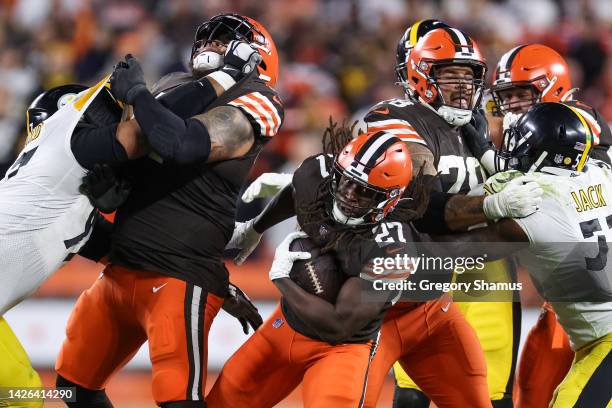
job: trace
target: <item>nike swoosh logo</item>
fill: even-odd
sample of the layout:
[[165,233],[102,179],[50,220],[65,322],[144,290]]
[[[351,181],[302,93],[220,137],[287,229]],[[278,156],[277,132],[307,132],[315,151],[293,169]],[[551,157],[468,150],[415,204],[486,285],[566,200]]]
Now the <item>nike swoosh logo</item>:
[[154,286],[152,289],[152,292],[155,293],[156,293],[165,286],[168,284],[166,283],[164,283],[164,284],[157,287]]
[[378,109],[373,111],[373,112],[382,114],[385,115],[390,113],[389,108],[386,108],[382,109]]

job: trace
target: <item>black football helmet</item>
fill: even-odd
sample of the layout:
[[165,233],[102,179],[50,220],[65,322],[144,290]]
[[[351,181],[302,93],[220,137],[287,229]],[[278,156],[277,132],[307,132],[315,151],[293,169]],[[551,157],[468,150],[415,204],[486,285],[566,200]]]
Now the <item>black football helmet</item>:
[[514,124],[504,131],[502,151],[497,152],[496,163],[497,172],[512,169],[527,172],[537,171],[545,166],[561,168],[576,171],[582,171],[593,146],[593,137],[592,130],[580,112],[570,106],[554,102],[535,104]]
[[410,51],[416,44],[418,40],[431,31],[438,28],[451,27],[441,21],[433,19],[419,20],[405,30],[403,35],[398,42],[396,50],[396,60],[395,71],[398,82],[404,89],[407,94],[409,93],[409,88],[407,78],[407,63]]
[[53,88],[38,95],[30,105],[26,112],[26,124],[28,137],[31,137],[33,129],[53,114],[60,108],[74,99],[76,95],[86,89],[87,87],[75,84],[69,84]]
[[[71,102],[88,87],[76,84],[68,84],[53,88],[38,95],[30,105],[26,112],[26,120],[28,141],[38,135],[33,132],[37,126],[65,105]],[[118,101],[113,97],[108,87],[104,87],[91,103],[83,115],[81,120],[85,123],[95,126],[104,126],[121,121],[122,107]]]

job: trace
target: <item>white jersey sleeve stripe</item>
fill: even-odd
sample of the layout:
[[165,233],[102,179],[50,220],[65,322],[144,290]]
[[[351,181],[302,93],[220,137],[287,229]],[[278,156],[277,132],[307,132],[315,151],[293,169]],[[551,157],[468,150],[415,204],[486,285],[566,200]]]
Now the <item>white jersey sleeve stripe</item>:
[[269,99],[269,98],[259,92],[254,92],[256,93],[251,94],[258,99],[263,105],[267,107],[269,112],[271,112],[275,127],[274,133],[276,133],[280,127],[281,119],[276,107],[274,105]]
[[270,127],[267,131],[263,136],[267,137],[271,137],[275,135],[278,129],[279,125],[279,120],[275,117],[273,113],[265,103],[265,98],[260,98],[254,93],[248,95],[249,100],[253,101],[253,104],[257,104],[260,109],[258,110],[264,112],[267,121],[270,125]]
[[427,145],[427,143],[422,139],[421,138],[407,135],[408,136],[397,135],[398,138],[405,142],[418,143],[418,144]]
[[267,120],[257,109],[253,104],[241,97],[233,101],[228,103],[230,105],[238,107],[242,109],[252,118],[259,124],[262,134],[267,134],[270,126]]
[[368,122],[368,126],[380,126],[397,125],[401,125],[405,126],[412,127],[407,121],[396,119],[386,119],[388,120],[384,120]]
[[384,128],[372,127],[368,129],[370,132],[374,132],[383,131],[389,133],[396,134],[400,133],[409,134],[415,135],[420,137],[418,134],[414,129],[401,127],[393,128]]
[[267,125],[264,132],[262,128],[262,136],[268,136],[271,134],[274,124],[272,117],[265,107],[261,105],[261,103],[256,99],[252,97],[252,93],[247,95],[243,95],[241,98],[244,102],[249,104],[257,111],[261,118]]

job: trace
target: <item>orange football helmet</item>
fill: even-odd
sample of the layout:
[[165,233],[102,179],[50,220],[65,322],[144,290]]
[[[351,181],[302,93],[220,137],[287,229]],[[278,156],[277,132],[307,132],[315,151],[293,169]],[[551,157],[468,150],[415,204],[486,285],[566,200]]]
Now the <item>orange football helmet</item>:
[[501,93],[512,88],[524,87],[532,90],[529,103],[523,102],[521,111],[525,111],[531,106],[539,102],[562,102],[570,99],[573,92],[568,65],[562,56],[551,48],[540,44],[530,44],[516,47],[504,54],[498,63],[494,76],[494,81],[491,91],[497,109],[503,114],[508,113],[511,108],[510,103],[502,100]]
[[[483,92],[486,64],[483,56],[476,42],[460,30],[450,27],[444,27],[432,30],[419,40],[408,56],[407,76],[410,89],[418,100],[434,109],[440,116],[453,126],[463,126],[471,120],[473,110],[479,107]],[[465,95],[469,97],[467,109],[459,108],[449,105],[449,101],[445,101],[436,74],[436,68],[450,65],[468,66],[472,69],[473,75],[470,92]],[[459,87],[463,85],[464,80],[455,82]],[[446,85],[453,85],[454,83],[444,81]]]
[[331,188],[333,199],[333,207],[331,213],[335,221],[348,225],[356,225],[373,224],[381,221],[392,211],[412,178],[412,161],[405,143],[395,136],[384,131],[360,135],[347,144],[337,156],[334,161]]
[[404,89],[408,95],[410,90],[407,79],[407,64],[410,52],[416,44],[424,35],[437,28],[450,27],[445,23],[439,20],[431,19],[420,20],[408,27],[398,42],[396,49],[396,60],[395,71],[398,82]]
[[192,66],[198,50],[204,45],[216,40],[227,44],[232,40],[241,40],[245,41],[258,50],[263,59],[258,68],[261,79],[267,82],[270,86],[274,86],[278,79],[279,64],[277,50],[274,41],[269,33],[262,24],[251,18],[237,14],[227,13],[217,15],[200,25],[196,31],[194,42],[192,49],[191,58]]

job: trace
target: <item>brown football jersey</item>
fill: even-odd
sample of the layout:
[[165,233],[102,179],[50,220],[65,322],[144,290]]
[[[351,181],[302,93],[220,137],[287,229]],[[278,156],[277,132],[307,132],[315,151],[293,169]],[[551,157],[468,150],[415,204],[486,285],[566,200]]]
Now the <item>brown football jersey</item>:
[[392,99],[380,103],[374,106],[365,117],[368,131],[385,131],[393,134],[408,143],[417,143],[426,147],[432,152],[434,159],[434,166],[438,171],[442,191],[448,193],[466,193],[486,180],[486,173],[476,158],[472,154],[464,141],[459,128],[451,126],[434,111],[422,104],[409,99]]
[[[225,246],[230,239],[234,226],[237,199],[241,187],[264,144],[277,133],[283,118],[283,108],[276,92],[257,77],[252,76],[240,82],[218,97],[206,110],[225,105],[233,106],[241,110],[252,125],[255,137],[255,144],[243,157],[210,163],[205,162],[182,165],[172,162],[164,162],[148,157],[130,162],[124,168],[123,175],[131,181],[133,188],[126,202],[117,212],[112,240],[111,261],[122,266],[153,271],[169,275],[199,286],[219,296],[225,296],[229,278],[222,258]],[[162,92],[170,92],[179,85],[195,79],[189,75],[181,73],[167,75],[153,88],[158,95]]]

